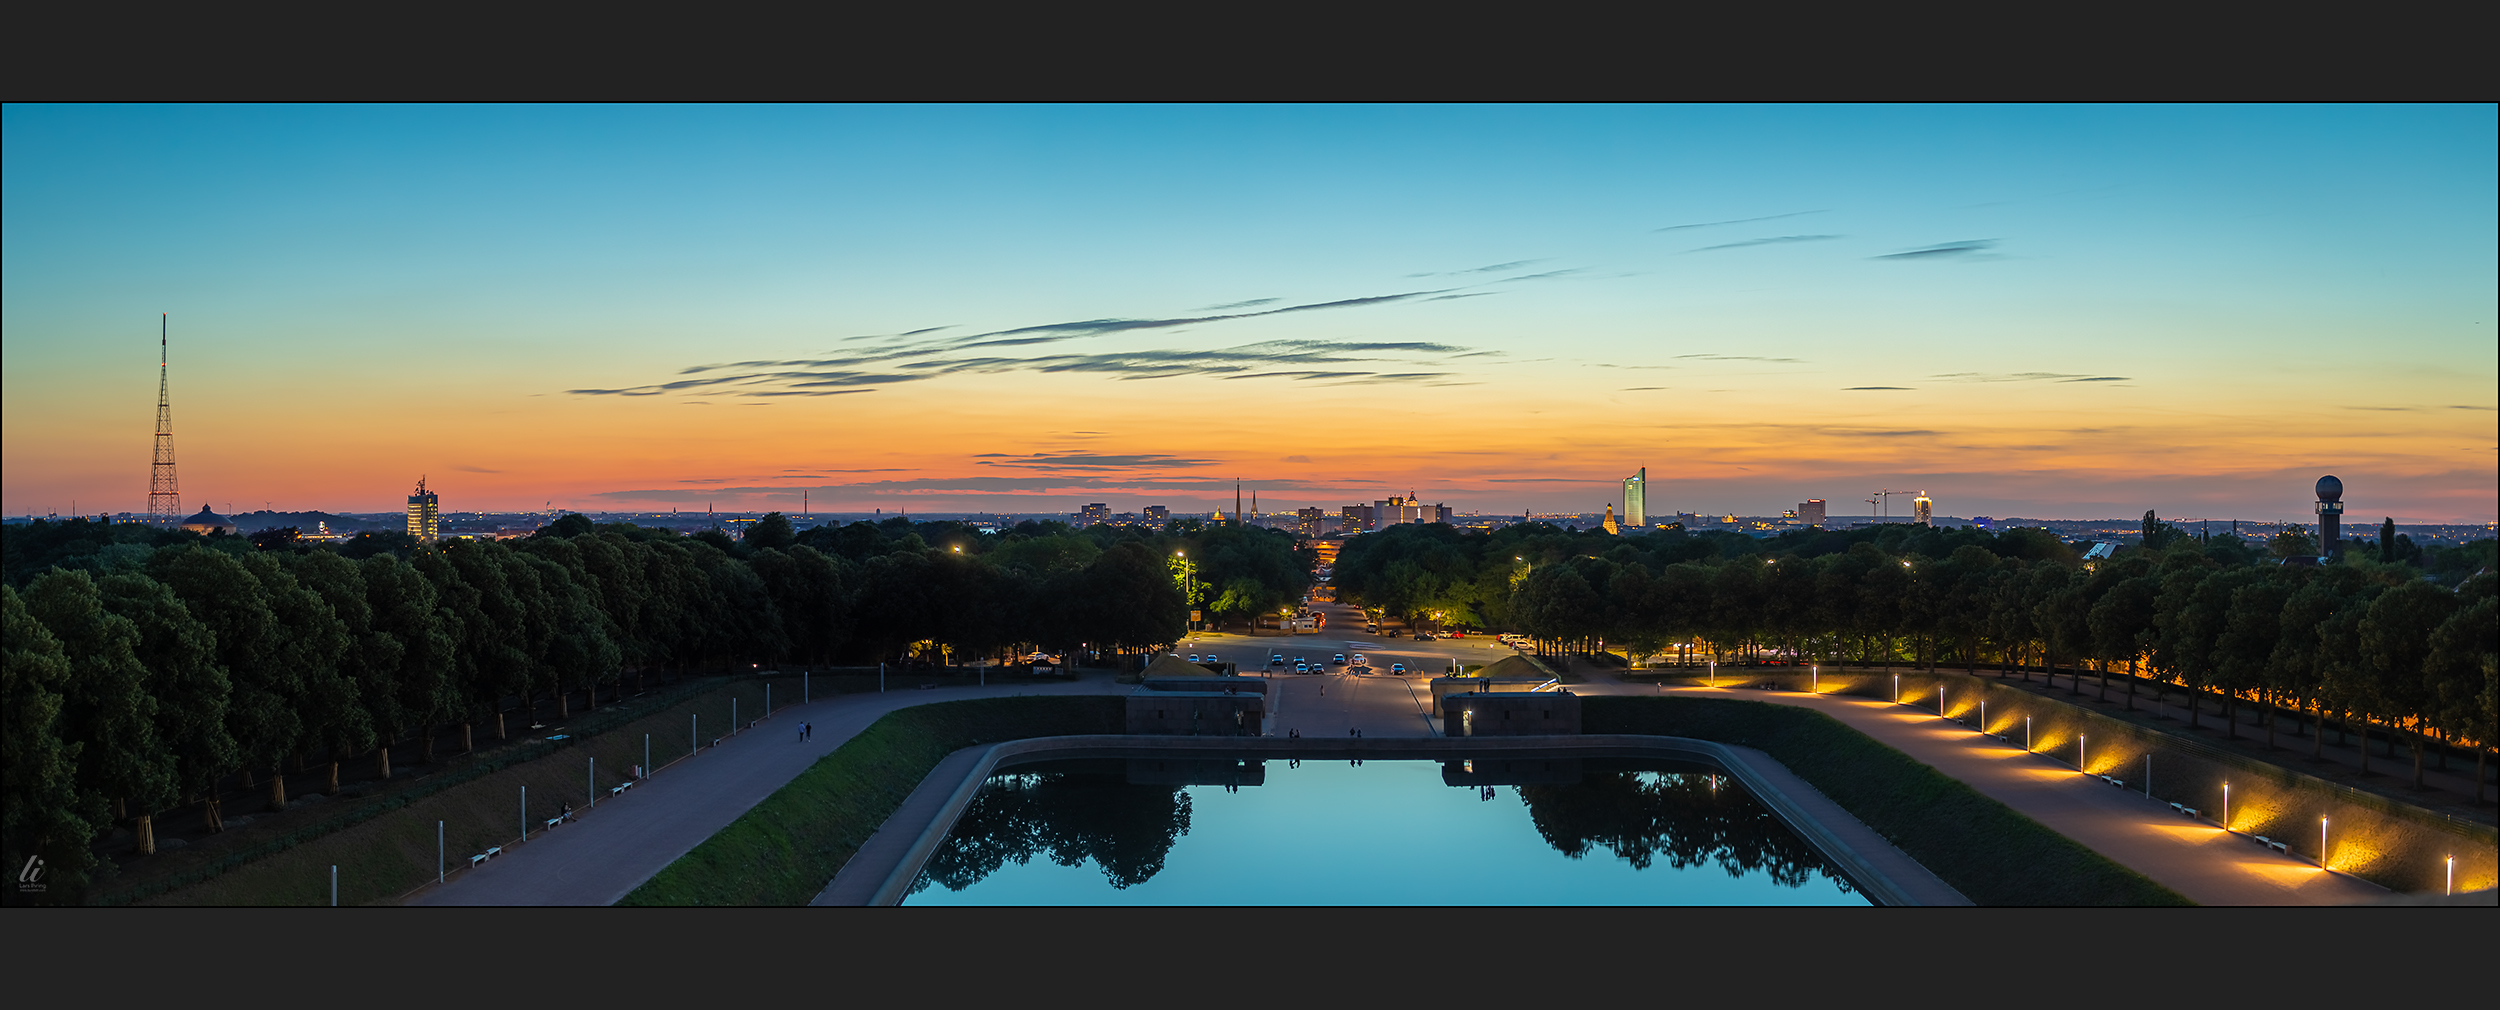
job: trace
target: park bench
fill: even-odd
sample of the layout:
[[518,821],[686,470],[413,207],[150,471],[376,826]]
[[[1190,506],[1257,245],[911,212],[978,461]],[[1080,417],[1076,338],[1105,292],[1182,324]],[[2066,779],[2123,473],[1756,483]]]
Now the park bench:
[[632,782],[626,782],[612,787],[610,791],[612,797],[619,795],[631,786]]
[[918,689],[923,690],[933,690],[937,688],[937,685],[930,683],[924,683],[919,685]]
[[2253,840],[2271,849],[2282,852],[2288,855],[2288,844],[2272,839],[2266,836],[2258,835],[2252,836]]
[[562,816],[547,818],[544,824],[544,828],[551,829],[559,825],[565,820]]

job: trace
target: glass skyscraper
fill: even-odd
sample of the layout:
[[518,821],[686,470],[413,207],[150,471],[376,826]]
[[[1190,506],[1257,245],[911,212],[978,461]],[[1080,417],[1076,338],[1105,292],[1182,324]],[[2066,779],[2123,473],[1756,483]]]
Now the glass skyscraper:
[[1623,480],[1623,525],[1638,528],[1646,527],[1644,492],[1646,468],[1642,467],[1632,476]]

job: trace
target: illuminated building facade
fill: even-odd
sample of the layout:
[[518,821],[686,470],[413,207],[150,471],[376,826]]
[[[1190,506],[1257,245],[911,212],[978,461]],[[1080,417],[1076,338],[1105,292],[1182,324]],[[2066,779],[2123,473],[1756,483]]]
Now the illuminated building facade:
[[1796,511],[1796,518],[1804,525],[1819,527],[1826,524],[1827,514],[1827,502],[1822,499],[1812,499],[1800,503]]
[[1084,505],[1076,517],[1078,527],[1089,526],[1108,522],[1111,517],[1107,503],[1090,503]]
[[1325,510],[1317,507],[1306,507],[1297,510],[1293,528],[1299,534],[1309,537],[1317,537],[1323,532],[1322,528],[1327,518]]
[[1632,476],[1623,480],[1623,524],[1637,528],[1646,526],[1645,511],[1645,480],[1646,468],[1642,467]]
[[427,489],[425,477],[421,477],[415,489],[407,499],[407,534],[419,543],[431,543],[439,540],[439,497]]
[[1914,500],[1914,525],[1927,526],[1932,525],[1932,501],[1923,491]]
[[1158,530],[1165,529],[1169,522],[1169,510],[1167,505],[1150,505],[1143,510],[1144,524]]

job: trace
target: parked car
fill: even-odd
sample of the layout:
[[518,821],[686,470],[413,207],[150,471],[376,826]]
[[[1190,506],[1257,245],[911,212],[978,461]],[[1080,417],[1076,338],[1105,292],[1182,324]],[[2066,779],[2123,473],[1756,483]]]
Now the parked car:
[[1394,674],[1402,674],[1406,672],[1405,664],[1401,663],[1393,663],[1390,671]]
[[1270,666],[1281,666],[1285,665],[1285,658],[1280,654],[1272,654],[1269,663]]
[[1347,659],[1344,654],[1335,654],[1332,659],[1332,665],[1346,665]]
[[1411,638],[1416,641],[1433,641],[1435,637],[1427,633],[1417,632]]
[[1356,654],[1351,658],[1352,665],[1359,667],[1368,665],[1366,656],[1362,654]]
[[1197,663],[1202,661],[1200,655],[1196,654],[1189,654],[1186,658],[1188,662]]

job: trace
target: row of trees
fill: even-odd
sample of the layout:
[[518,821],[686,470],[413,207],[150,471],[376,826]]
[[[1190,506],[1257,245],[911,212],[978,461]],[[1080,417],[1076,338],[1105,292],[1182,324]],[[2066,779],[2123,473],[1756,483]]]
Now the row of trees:
[[[2090,563],[2045,530],[1990,531],[1893,526],[1756,540],[1731,534],[1663,533],[1628,539],[1521,525],[1484,535],[1433,526],[1400,527],[1349,542],[1335,572],[1342,593],[1383,609],[1516,630],[1572,648],[1618,647],[1635,659],[1675,646],[1693,647],[1722,661],[1771,654],[1802,662],[1981,666],[2088,670],[2139,676],[2221,698],[2233,735],[2236,705],[2256,702],[2346,720],[2365,736],[2374,724],[2402,730],[2414,749],[2416,784],[2427,736],[2491,751],[2500,696],[2500,644],[2491,540],[2447,553],[2447,585],[2398,551],[2354,550],[2342,564],[2284,566],[2237,542],[2194,538],[2149,519],[2141,545]],[[2279,550],[2297,558],[2303,551],[2297,532]]]
[[1119,653],[1166,645],[1181,636],[1189,604],[1176,560],[1214,592],[1258,599],[1298,597],[1308,574],[1285,535],[1226,526],[1165,537],[1134,530],[1030,524],[992,535],[949,523],[887,522],[800,530],[775,513],[737,539],[711,530],[693,537],[568,515],[526,540],[418,544],[393,534],[332,546],[267,530],[250,540],[76,520],[6,528],[6,843],[12,866],[39,852],[63,880],[85,871],[90,839],[126,821],[144,854],[153,850],[153,814],[197,802],[211,831],[222,829],[219,784],[266,774],[271,807],[287,805],[286,768],[326,762],[329,792],[337,791],[339,762],[368,754],[388,779],[392,744],[413,738],[431,762],[438,728],[453,725],[464,751],[481,723],[505,739],[513,713],[530,723],[546,705],[560,718],[650,674],[795,662],[829,664],[1002,655],[1028,648]]

